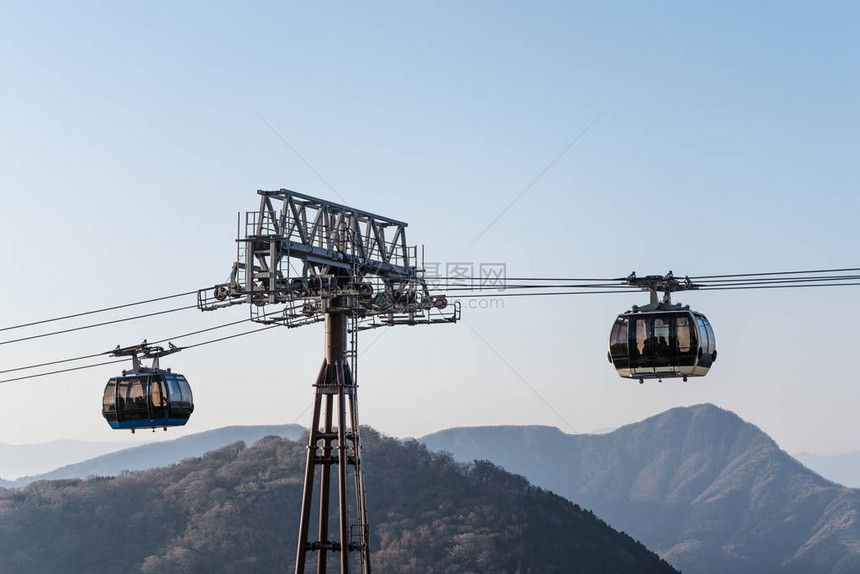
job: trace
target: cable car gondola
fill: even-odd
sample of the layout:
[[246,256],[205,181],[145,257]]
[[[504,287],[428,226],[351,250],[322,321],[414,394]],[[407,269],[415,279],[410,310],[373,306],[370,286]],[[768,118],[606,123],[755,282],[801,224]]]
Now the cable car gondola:
[[[159,347],[148,346],[145,341],[141,346],[123,348],[118,348],[111,353],[115,356],[133,356],[133,366],[132,371],[123,371],[122,376],[110,378],[103,394],[102,412],[109,425],[115,429],[126,429],[151,428],[175,426],[185,425],[194,409],[192,392],[186,379],[183,375],[158,368],[158,358],[181,349],[173,346],[167,351]],[[144,367],[140,365],[138,353],[153,359],[152,367]]]
[[[695,288],[688,280],[683,286],[673,279],[671,273],[665,277],[653,276],[637,279],[634,273],[628,280],[628,284],[645,285],[651,292],[651,304],[639,307],[635,306],[630,310],[618,316],[611,330],[608,357],[619,375],[624,378],[637,379],[642,383],[647,378],[658,378],[682,377],[685,382],[688,377],[706,376],[717,355],[713,330],[706,316],[679,304],[671,304],[670,291]],[[663,301],[657,301],[656,290],[665,291]]]

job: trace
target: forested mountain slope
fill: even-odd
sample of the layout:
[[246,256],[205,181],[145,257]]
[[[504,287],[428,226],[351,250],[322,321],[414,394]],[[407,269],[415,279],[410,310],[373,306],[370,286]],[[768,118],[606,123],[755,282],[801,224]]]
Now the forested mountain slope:
[[[295,439],[307,431],[304,427],[294,424],[280,425],[231,426],[205,431],[171,440],[156,442],[129,447],[60,467],[36,476],[25,476],[13,481],[0,481],[0,487],[22,487],[37,480],[50,480],[76,478],[87,478],[91,476],[113,476],[125,471],[145,470],[177,463],[185,458],[201,456],[207,452],[238,441],[251,445],[265,436],[272,435]],[[35,454],[42,450],[41,445],[35,445]]]
[[[270,436],[249,449],[239,442],[177,465],[109,478],[37,482],[18,490],[0,490],[0,562],[4,574],[85,572],[92,574],[124,572],[163,573],[207,573],[292,572],[306,444]],[[364,451],[374,571],[384,573],[603,573],[610,572],[667,573],[675,571],[638,542],[614,530],[587,511],[489,463],[458,464],[448,455],[434,454],[415,441],[402,442],[365,429]]]

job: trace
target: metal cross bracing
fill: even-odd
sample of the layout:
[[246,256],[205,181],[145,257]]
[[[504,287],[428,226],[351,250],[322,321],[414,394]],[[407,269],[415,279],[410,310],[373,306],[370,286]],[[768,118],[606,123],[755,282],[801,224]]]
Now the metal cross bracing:
[[[280,323],[292,328],[321,321],[336,298],[356,319],[355,329],[361,330],[390,325],[455,322],[460,315],[459,305],[450,305],[444,296],[430,294],[417,260],[417,248],[406,243],[406,223],[292,191],[283,189],[276,191],[260,191],[260,210],[245,214],[245,236],[237,239],[237,259],[233,266],[228,282],[200,292],[197,305],[205,311],[240,303],[252,303],[252,320],[262,323]],[[271,305],[282,306],[273,311]]]
[[[206,311],[249,302],[252,321],[298,327],[325,320],[325,360],[314,385],[315,396],[309,436],[295,572],[301,574],[314,566],[318,574],[327,572],[330,553],[337,553],[341,574],[353,571],[371,574],[369,535],[362,467],[357,393],[358,331],[386,326],[454,323],[460,318],[460,303],[449,304],[445,296],[431,294],[418,262],[416,247],[406,244],[406,223],[284,189],[260,192],[260,209],[244,215],[244,235],[237,238],[237,257],[227,282],[198,292],[198,308]],[[316,519],[311,511],[318,506]]]

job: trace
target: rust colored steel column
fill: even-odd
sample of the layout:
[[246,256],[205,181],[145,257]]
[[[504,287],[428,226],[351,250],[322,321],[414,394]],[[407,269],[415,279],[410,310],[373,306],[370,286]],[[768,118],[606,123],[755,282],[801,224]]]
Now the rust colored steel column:
[[[326,574],[329,565],[328,552],[340,552],[340,574],[349,574],[351,552],[356,551],[360,554],[359,567],[360,574],[370,574],[370,567],[364,484],[360,468],[360,446],[358,440],[356,390],[346,358],[347,342],[347,315],[345,298],[337,297],[332,301],[325,318],[325,358],[315,385],[314,415],[309,438],[295,574],[305,574],[309,552],[317,552],[317,574]],[[330,518],[333,476],[331,465],[337,465],[337,492],[338,516],[337,541],[330,536]],[[312,542],[308,538],[311,528],[312,508],[317,465],[320,467],[319,511],[317,523],[317,540]],[[357,542],[351,542],[350,505],[354,505],[356,516]],[[349,493],[349,484],[354,484],[355,492]]]
[[349,557],[350,551],[348,511],[349,502],[347,491],[348,480],[347,474],[346,414],[344,364],[341,360],[336,366],[339,385],[338,401],[338,476],[340,515],[341,567],[342,574],[346,574],[349,569]]
[[[333,395],[327,394],[325,398],[325,421],[323,439],[322,455],[323,459],[320,472],[320,498],[319,521],[318,540],[323,543],[328,543],[328,524],[330,493],[330,486],[332,429],[332,404]],[[318,552],[317,570],[318,574],[326,574],[327,562],[327,550],[323,549]]]
[[[306,554],[308,549],[308,535],[310,524],[315,469],[318,462],[317,449],[317,443],[319,439],[319,426],[322,396],[318,391],[315,396],[314,407],[311,426],[309,432],[309,437],[303,491],[302,511],[300,517],[299,537],[296,562],[296,574],[305,573]],[[327,366],[324,361],[314,386],[318,388],[325,381]]]

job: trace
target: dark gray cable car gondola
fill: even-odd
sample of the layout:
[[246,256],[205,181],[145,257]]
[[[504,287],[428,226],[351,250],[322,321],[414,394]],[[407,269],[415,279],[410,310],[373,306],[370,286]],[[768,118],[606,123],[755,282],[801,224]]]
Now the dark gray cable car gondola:
[[[193,398],[189,384],[183,375],[159,368],[158,359],[162,356],[181,350],[171,344],[168,350],[147,345],[145,341],[136,347],[118,348],[111,353],[114,356],[133,356],[133,370],[123,372],[122,376],[111,378],[107,383],[103,397],[103,415],[113,429],[129,429],[133,432],[139,428],[150,428],[180,426],[185,425],[194,409]],[[141,366],[138,354],[154,360],[151,367]]]
[[[648,305],[637,307],[618,316],[611,331],[608,358],[621,377],[637,379],[642,383],[647,378],[657,378],[682,377],[685,382],[688,377],[706,375],[717,356],[714,334],[710,324],[704,315],[679,304],[671,304],[670,292],[697,288],[688,279],[682,284],[673,279],[671,272],[666,277],[652,276],[637,279],[633,273],[627,280],[628,284],[645,286],[651,293],[651,301]],[[664,291],[663,301],[658,301],[657,291]]]

